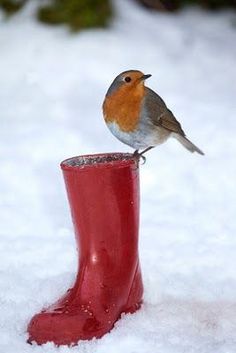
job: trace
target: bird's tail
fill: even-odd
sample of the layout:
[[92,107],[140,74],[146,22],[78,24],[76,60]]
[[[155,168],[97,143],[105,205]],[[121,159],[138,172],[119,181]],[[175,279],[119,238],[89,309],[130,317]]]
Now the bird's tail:
[[202,155],[204,155],[204,154],[200,149],[184,136],[181,135],[177,133],[173,133],[172,135],[187,149],[191,152],[196,152]]

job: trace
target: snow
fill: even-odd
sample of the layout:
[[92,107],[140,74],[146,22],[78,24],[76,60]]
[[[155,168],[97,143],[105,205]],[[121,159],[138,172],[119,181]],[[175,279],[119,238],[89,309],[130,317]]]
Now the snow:
[[[234,353],[236,349],[236,273],[235,269],[236,237],[236,185],[235,140],[236,116],[236,69],[236,26],[235,13],[229,11],[212,14],[198,9],[188,9],[175,15],[151,13],[129,1],[117,0],[113,3],[117,14],[110,28],[85,31],[78,34],[70,34],[66,28],[53,28],[40,25],[29,16],[33,10],[30,4],[24,11],[8,22],[0,15],[0,110],[1,114],[0,143],[1,170],[0,175],[0,252],[0,301],[1,305],[0,326],[0,353],[64,352],[101,353],[147,353],[153,352],[172,353],[195,352],[208,353]],[[181,122],[189,138],[206,153],[204,157],[187,152],[177,141],[171,140],[149,152],[146,164],[141,167],[141,185],[142,195],[140,237],[140,253],[145,290],[144,305],[139,312],[123,317],[111,332],[99,340],[79,343],[77,347],[55,347],[51,342],[42,347],[26,344],[26,327],[31,317],[43,307],[58,298],[73,282],[76,269],[76,256],[72,225],[59,163],[64,159],[81,154],[132,150],[111,136],[102,119],[101,106],[105,92],[116,75],[127,69],[138,69],[153,75],[146,83],[161,95]]]

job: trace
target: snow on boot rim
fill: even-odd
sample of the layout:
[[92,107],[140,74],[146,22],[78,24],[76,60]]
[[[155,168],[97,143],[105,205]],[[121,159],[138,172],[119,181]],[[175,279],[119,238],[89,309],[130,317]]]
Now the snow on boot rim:
[[61,167],[63,170],[68,169],[72,169],[76,168],[82,169],[94,167],[104,167],[102,168],[117,167],[126,166],[132,164],[136,164],[136,158],[134,158],[133,154],[129,153],[120,153],[114,152],[116,153],[106,153],[86,155],[83,155],[69,158],[61,162]]

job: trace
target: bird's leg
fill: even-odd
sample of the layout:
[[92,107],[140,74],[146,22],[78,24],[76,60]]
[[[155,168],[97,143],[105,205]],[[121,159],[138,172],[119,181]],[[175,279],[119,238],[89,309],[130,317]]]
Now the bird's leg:
[[[135,150],[133,154],[133,156],[136,160],[137,158],[138,163],[140,159],[140,153],[139,155],[138,150]],[[146,159],[145,157],[141,156],[143,161],[144,161],[143,165],[145,163]]]
[[139,154],[138,150],[135,150],[133,154],[134,157],[138,157],[139,155]]
[[[150,150],[150,149],[154,148],[154,146],[150,146],[148,147],[141,152],[140,151],[139,156],[142,156],[143,158],[143,154]],[[136,152],[136,151],[135,150],[135,152]]]
[[138,150],[135,150],[133,154],[133,157],[137,159],[139,162],[140,156],[142,159],[144,165],[146,161],[146,158],[143,156],[142,155]]
[[155,147],[156,146],[150,146],[148,147],[141,152],[140,152],[137,150],[136,149],[133,155],[134,157],[140,159],[141,156],[142,160],[144,165],[146,161],[146,157],[142,155],[151,149]]

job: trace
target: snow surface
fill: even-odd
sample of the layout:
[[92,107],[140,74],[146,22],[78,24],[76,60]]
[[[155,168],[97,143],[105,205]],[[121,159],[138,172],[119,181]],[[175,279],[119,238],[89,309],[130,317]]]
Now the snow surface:
[[[159,352],[164,353],[236,353],[236,165],[235,161],[236,147],[235,131],[236,127],[236,25],[235,13],[226,12],[212,14],[195,9],[180,12],[176,15],[151,13],[129,1],[117,0],[113,4],[118,15],[109,29],[89,30],[72,36],[65,28],[53,28],[40,25],[31,18],[31,5],[9,22],[0,15],[0,157],[1,161],[0,180],[0,235],[1,239],[0,276],[0,353],[32,352],[133,353]],[[63,347],[57,348],[51,343],[41,347],[26,344],[26,326],[33,314],[60,296],[72,284],[76,269],[76,256],[72,225],[59,163],[63,159],[80,154],[115,151],[130,151],[129,147],[122,144],[112,136],[103,122],[101,108],[104,95],[114,76],[126,69],[139,69],[154,76],[147,83],[162,96],[181,122],[188,136],[206,153],[205,157],[189,153],[174,139],[148,153],[147,162],[141,169],[142,204],[141,208],[140,251],[145,288],[144,305],[137,314],[124,316],[111,332],[99,340],[84,342],[73,348]]]

